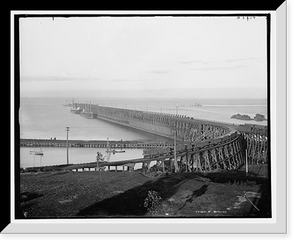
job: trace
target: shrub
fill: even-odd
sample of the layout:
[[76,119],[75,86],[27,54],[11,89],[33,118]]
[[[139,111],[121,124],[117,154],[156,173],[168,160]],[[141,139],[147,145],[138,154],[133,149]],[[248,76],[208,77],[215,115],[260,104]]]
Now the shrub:
[[148,208],[147,209],[147,211],[151,212],[152,216],[153,215],[156,213],[156,209],[162,202],[162,200],[158,193],[155,191],[148,191],[148,196],[145,198],[144,203],[144,207]]

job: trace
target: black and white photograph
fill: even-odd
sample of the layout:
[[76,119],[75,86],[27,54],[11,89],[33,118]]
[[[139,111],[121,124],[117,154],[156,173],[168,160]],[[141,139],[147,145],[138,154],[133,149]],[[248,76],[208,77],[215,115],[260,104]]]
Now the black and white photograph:
[[14,208],[15,219],[24,221],[47,220],[117,220],[139,219],[172,221],[178,219],[198,220],[257,219],[271,220],[274,216],[274,182],[272,174],[274,161],[271,146],[272,135],[271,86],[272,81],[271,60],[271,14],[264,12],[184,13],[118,12],[82,13],[49,11],[36,14],[32,12],[16,15],[14,35],[16,64],[15,71],[15,107],[17,114],[15,131],[16,151],[14,170],[15,183]]

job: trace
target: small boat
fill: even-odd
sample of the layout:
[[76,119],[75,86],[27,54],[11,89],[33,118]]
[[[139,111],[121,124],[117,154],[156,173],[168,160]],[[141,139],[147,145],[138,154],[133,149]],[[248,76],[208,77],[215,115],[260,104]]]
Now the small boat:
[[107,153],[113,153],[111,154],[121,153],[125,153],[125,150],[118,150],[112,149],[114,150],[106,150]]
[[97,117],[97,114],[96,113],[85,111],[84,108],[80,114],[80,116],[87,118],[92,119]]
[[76,114],[80,114],[82,111],[83,110],[79,107],[75,108],[73,106],[70,110],[70,112]]
[[198,102],[197,102],[193,105],[190,106],[199,107],[203,107],[201,106],[203,105]]
[[35,155],[39,155],[43,156],[44,155],[43,151],[30,151],[30,154]]
[[63,106],[70,107],[72,107],[72,103],[67,103],[67,102],[66,100],[64,105],[63,103]]
[[112,150],[113,154],[118,153],[125,153],[125,150],[113,150],[113,152]]
[[72,109],[71,107],[70,112],[76,114],[80,114],[81,113],[83,109],[82,109],[76,105],[78,104],[73,102],[75,101],[73,99],[72,101]]
[[91,119],[96,118],[97,118],[97,113],[95,113],[92,111],[92,107],[91,103],[87,104],[84,104],[86,105],[82,108],[84,108],[80,114],[80,116]]

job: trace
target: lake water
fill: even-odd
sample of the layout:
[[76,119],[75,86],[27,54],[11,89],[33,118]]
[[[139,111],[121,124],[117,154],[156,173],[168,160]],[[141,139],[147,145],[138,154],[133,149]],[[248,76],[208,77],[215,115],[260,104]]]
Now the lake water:
[[[164,141],[164,138],[115,124],[110,123],[97,119],[87,119],[71,113],[69,107],[64,107],[65,99],[61,98],[20,98],[19,120],[20,128],[20,138],[25,138],[48,139],[53,138],[66,140],[66,126],[70,126],[69,137],[70,140],[105,140],[109,137],[109,140],[147,140]],[[267,109],[266,100],[240,99],[219,99],[221,100],[211,99],[201,100],[202,107],[191,106],[198,102],[196,99],[175,99],[171,100],[137,99],[133,100],[125,99],[111,99],[107,100],[94,98],[89,100],[100,105],[129,109],[167,113],[175,114],[177,101],[178,103],[178,114],[196,118],[238,124],[249,123],[263,125],[267,125],[267,121],[260,122],[231,119],[231,116],[238,113],[243,114],[247,114],[253,118],[257,113],[267,116]],[[62,164],[66,163],[66,152],[65,148],[43,148],[44,155],[42,158],[38,156],[30,155],[31,148],[22,147],[20,150],[21,167],[45,165]],[[105,150],[90,148],[70,148],[70,163],[79,163],[95,161],[96,153],[99,151],[106,155]],[[119,153],[111,156],[111,161],[118,160],[142,157],[142,150],[136,149],[130,149],[123,153]],[[81,99],[77,102],[87,102],[87,99]]]
[[[65,164],[67,163],[66,148],[50,147],[37,148],[27,147],[22,147],[20,150],[21,167],[47,166],[50,165]],[[102,148],[75,148],[71,147],[73,148],[69,148],[69,162],[70,164],[74,163],[78,163],[95,162],[96,158],[97,152],[101,152],[103,155],[107,156],[106,149]],[[114,161],[131,159],[144,157],[142,155],[143,149],[126,149],[125,153],[121,153],[111,154],[109,161]],[[37,155],[31,155],[30,152],[35,150],[38,151],[42,150],[44,154],[43,156]]]

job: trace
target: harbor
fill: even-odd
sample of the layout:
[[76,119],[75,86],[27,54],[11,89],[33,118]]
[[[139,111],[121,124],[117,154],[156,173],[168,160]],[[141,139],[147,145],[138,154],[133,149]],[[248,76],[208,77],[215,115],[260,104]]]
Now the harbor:
[[[165,139],[157,141],[153,140],[109,140],[109,137],[105,140],[68,140],[68,134],[71,127],[66,127],[67,135],[67,139],[57,139],[56,137],[48,139],[30,139],[24,138],[20,139],[20,148],[34,148],[29,152],[35,157],[36,155],[40,156],[40,171],[52,170],[42,168],[43,148],[66,148],[67,152],[67,165],[72,164],[78,164],[83,168],[95,168],[95,153],[101,150],[101,154],[106,152],[106,157],[105,164],[100,165],[109,168],[113,165],[117,171],[117,166],[125,166],[127,171],[131,166],[134,171],[136,163],[143,167],[143,171],[150,171],[151,167],[155,164],[162,173],[183,171],[188,172],[210,172],[216,170],[228,170],[237,169],[248,161],[254,164],[262,163],[267,164],[269,159],[267,138],[268,130],[266,127],[246,124],[244,125],[234,125],[220,122],[197,119],[177,114],[170,114],[142,111],[111,107],[104,107],[97,104],[73,103],[70,112],[77,115],[77,119],[83,117],[77,112],[85,112],[97,117],[99,120],[125,128],[151,134]],[[77,148],[94,149],[93,153],[89,154],[84,162],[69,162],[69,150]],[[116,154],[120,155],[125,153],[125,149],[143,149],[143,160],[140,160],[141,156],[131,157],[120,156],[120,160],[113,160],[118,164],[110,163],[111,154]],[[73,170],[73,167],[67,167],[66,170]],[[64,165],[65,161],[57,163]],[[97,161],[97,168],[101,167]],[[39,170],[34,167],[33,171]],[[36,149],[40,148],[40,151],[36,151]],[[88,122],[93,119],[87,119]],[[27,167],[25,170],[30,171]],[[248,152],[244,151],[248,148]],[[78,165],[75,170],[77,171]]]

